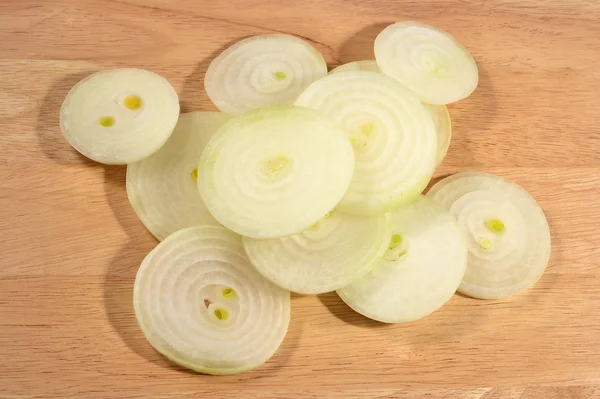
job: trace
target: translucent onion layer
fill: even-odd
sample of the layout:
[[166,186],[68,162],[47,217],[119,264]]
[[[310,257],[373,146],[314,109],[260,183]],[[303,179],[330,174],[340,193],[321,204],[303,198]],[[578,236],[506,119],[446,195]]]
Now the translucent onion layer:
[[281,344],[287,331],[290,318],[290,294],[262,277],[250,263],[245,254],[240,236],[222,227],[201,226],[184,229],[171,235],[157,246],[143,261],[138,271],[134,286],[134,308],[138,323],[149,342],[155,349],[173,361],[185,367],[207,374],[234,374],[258,367],[270,358]]

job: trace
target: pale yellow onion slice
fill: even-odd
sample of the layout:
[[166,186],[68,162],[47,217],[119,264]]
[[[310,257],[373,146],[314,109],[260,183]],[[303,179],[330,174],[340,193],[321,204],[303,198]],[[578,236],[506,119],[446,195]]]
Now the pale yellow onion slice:
[[388,323],[407,322],[422,318],[443,306],[454,294],[464,275],[467,261],[467,248],[463,232],[454,217],[435,202],[423,196],[419,196],[413,203],[399,209],[390,216],[390,227],[393,233],[386,253],[367,275],[352,284],[337,291],[343,301],[356,311],[372,319]]
[[157,151],[169,138],[177,122],[180,110],[177,93],[165,78],[149,71],[138,69],[113,69],[92,74],[75,85],[66,96],[60,112],[60,125],[64,136],[75,149],[88,158],[104,164],[126,164],[138,161]]
[[455,102],[469,96],[476,88],[478,84],[478,68],[473,58],[467,49],[448,33],[434,27],[421,23],[408,21],[396,23],[388,26],[379,34],[375,40],[374,50],[377,63],[382,73],[395,78],[410,88],[423,102],[433,104],[446,104]]
[[349,189],[337,208],[345,212],[360,215],[375,215],[393,210],[414,200],[426,187],[436,166],[436,133],[432,118],[417,97],[398,81],[379,73],[364,71],[355,71],[330,74],[309,86],[297,99],[296,104],[313,108],[328,116],[343,127],[354,148],[356,163],[354,174]]
[[206,92],[218,109],[225,113],[238,114],[257,108],[281,104],[291,104],[302,91],[311,83],[327,74],[327,65],[321,53],[305,41],[297,37],[283,34],[266,34],[243,39],[227,49],[212,61],[206,73],[204,84]]
[[300,233],[284,238],[262,240],[245,237],[243,241],[248,256],[259,272],[280,287],[302,294],[318,294],[333,291],[349,284],[367,273],[386,249],[389,241],[385,215],[374,217],[364,217],[345,214],[337,211],[333,211],[310,228]]
[[137,215],[149,231],[160,241],[181,228],[203,225],[220,225],[208,211],[198,191],[197,184],[197,166],[201,155],[208,142],[221,125],[230,118],[226,114],[215,112],[193,112],[181,115],[173,133],[165,145],[157,152],[141,161],[128,165],[126,181],[128,198]]
[[[437,137],[437,143],[436,164],[439,165],[445,157],[449,147],[451,139],[452,128],[450,116],[447,107],[444,105],[436,105],[424,103],[425,107],[432,117],[435,126]],[[362,61],[356,61],[341,65],[329,72],[330,74],[343,72],[363,70],[364,71],[380,72],[380,71],[375,60],[364,60]]]
[[330,74],[334,73],[354,71],[363,71],[380,72],[377,64],[375,60],[362,60],[360,61],[355,61],[340,65],[329,72]]
[[335,207],[346,191],[353,173],[354,159],[352,147],[339,126],[329,119],[311,109],[289,105],[284,105],[255,110],[233,118],[221,127],[202,154],[199,165],[198,186],[202,197],[211,214],[223,225],[245,236],[260,238],[273,238],[294,234],[307,228],[315,223]]
[[543,273],[549,261],[551,249],[550,233],[548,223],[542,210],[535,200],[521,187],[509,180],[486,173],[473,171],[459,173],[444,179],[433,186],[427,195],[452,213],[467,233],[469,252],[468,267],[459,291],[473,297],[488,299],[504,298],[518,293],[534,285]]
[[274,354],[285,337],[290,319],[290,294],[267,280],[257,272],[246,257],[240,236],[222,227],[201,226],[184,229],[172,234],[147,255],[138,270],[134,286],[134,307],[137,320],[144,334],[152,346],[166,357],[183,366],[199,372],[218,375],[239,373],[260,366]]

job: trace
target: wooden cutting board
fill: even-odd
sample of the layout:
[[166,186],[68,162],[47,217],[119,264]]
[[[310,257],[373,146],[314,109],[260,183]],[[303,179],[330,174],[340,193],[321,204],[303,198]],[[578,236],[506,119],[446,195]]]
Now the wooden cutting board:
[[[0,1],[0,349],[0,398],[375,398],[522,399],[545,398],[600,398],[600,137],[598,96],[600,85],[600,2],[593,0],[450,0],[209,1],[205,0],[4,0]],[[514,178],[538,200],[548,217],[553,239],[552,261],[535,288],[507,300],[484,301],[455,296],[443,309],[420,321],[399,325],[383,325],[351,312],[335,294],[293,297],[293,318],[288,336],[277,354],[260,369],[236,376],[214,377],[190,373],[164,359],[149,346],[135,323],[132,308],[132,285],[139,262],[156,243],[138,220],[125,198],[125,167],[106,167],[87,160],[70,148],[57,127],[59,106],[70,87],[89,73],[111,67],[133,66],[150,69],[167,77],[179,92],[183,111],[214,109],[203,90],[203,76],[211,59],[231,43],[252,34],[283,32],[301,36],[322,51],[331,67],[348,61],[372,58],[372,39],[389,22],[410,19],[424,21],[450,31],[471,50],[480,68],[480,86],[470,98],[450,107],[455,130],[452,145],[437,177],[472,168]]]

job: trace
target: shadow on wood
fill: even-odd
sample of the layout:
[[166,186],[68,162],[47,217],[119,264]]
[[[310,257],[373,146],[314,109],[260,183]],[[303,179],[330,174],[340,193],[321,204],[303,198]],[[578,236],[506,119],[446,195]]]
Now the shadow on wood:
[[486,301],[478,301],[481,306],[473,306],[476,300],[462,296],[454,296],[446,305],[424,318],[410,322],[388,324],[372,320],[356,312],[346,305],[336,293],[332,292],[318,296],[319,300],[334,316],[348,324],[363,328],[378,329],[385,331],[392,335],[398,335],[398,343],[407,343],[417,352],[425,347],[455,340],[476,330],[484,322],[486,315],[484,307]]
[[317,296],[321,303],[336,317],[346,323],[356,326],[366,328],[384,328],[390,324],[388,324],[379,322],[368,318],[350,308],[335,292],[322,294]]
[[71,165],[75,164],[98,167],[99,164],[83,156],[73,148],[69,144],[62,134],[59,121],[60,115],[60,111],[63,101],[70,90],[75,84],[96,71],[86,71],[84,72],[67,75],[56,81],[49,89],[41,105],[37,120],[37,124],[36,131],[40,148],[41,148],[46,156],[53,161],[58,163]]
[[[386,27],[392,23],[391,20],[390,22],[373,24],[366,27],[357,32],[344,42],[339,52],[339,60],[343,63],[347,63],[352,61],[367,60],[375,59],[373,49],[374,45],[374,41],[378,34]],[[339,65],[332,65],[329,67],[335,67]]]

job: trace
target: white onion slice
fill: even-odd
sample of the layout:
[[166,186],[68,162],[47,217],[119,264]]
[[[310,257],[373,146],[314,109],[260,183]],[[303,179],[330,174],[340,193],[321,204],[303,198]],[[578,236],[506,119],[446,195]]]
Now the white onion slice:
[[86,157],[104,164],[126,164],[138,161],[157,151],[169,138],[177,122],[180,110],[177,93],[165,78],[149,71],[137,69],[113,69],[92,74],[75,85],[66,97],[60,111],[60,124],[63,135],[74,148]]
[[438,309],[451,298],[463,278],[467,261],[467,249],[464,235],[455,218],[433,201],[420,195],[415,201],[391,214],[390,225],[393,234],[386,254],[365,277],[337,291],[343,301],[356,311],[370,318],[383,322],[392,323],[412,321],[423,317]]
[[327,74],[327,65],[321,53],[302,39],[284,34],[265,34],[241,40],[224,51],[211,62],[205,76],[205,90],[218,109],[225,113],[238,114],[257,108],[281,104],[291,104],[308,85]]
[[[436,164],[439,165],[445,157],[449,147],[451,139],[451,119],[447,107],[444,105],[436,105],[424,103],[425,107],[430,114],[434,123],[437,136],[437,145]],[[363,70],[363,71],[380,72],[379,68],[375,60],[364,60],[362,61],[356,61],[341,65],[329,72],[330,74],[343,72]]]
[[334,73],[354,71],[363,71],[380,72],[379,68],[375,60],[362,60],[360,61],[355,61],[340,65],[329,72],[330,74]]
[[375,217],[364,217],[345,214],[333,211],[309,229],[295,235],[277,239],[259,240],[245,237],[243,241],[247,254],[260,273],[281,287],[302,294],[318,294],[333,291],[349,284],[367,273],[386,249],[389,242],[389,235],[386,228],[386,215]]
[[197,182],[198,162],[202,153],[208,142],[221,125],[230,118],[226,114],[215,112],[194,112],[181,115],[173,133],[165,145],[157,152],[141,161],[128,165],[126,182],[128,198],[139,218],[146,227],[159,241],[164,239],[169,235],[182,228],[203,225],[220,225],[208,211],[198,191]]
[[544,272],[549,260],[551,247],[549,226],[542,210],[537,203],[522,187],[506,179],[482,172],[462,172],[444,179],[433,186],[427,195],[439,203],[457,218],[458,222],[467,232],[469,252],[467,271],[459,289],[463,294],[478,298],[493,299],[507,297],[518,293],[534,285]]
[[270,358],[278,348],[286,335],[290,318],[290,293],[276,286],[257,273],[245,255],[240,236],[222,227],[201,226],[184,229],[172,234],[149,253],[139,268],[134,285],[134,307],[137,320],[144,334],[152,346],[166,357],[183,366],[203,373],[214,374],[234,374],[258,367]]
[[393,210],[412,201],[424,190],[434,172],[436,157],[436,133],[432,118],[417,97],[404,86],[395,80],[382,74],[368,71],[355,71],[330,74],[309,86],[297,99],[296,104],[313,108],[330,117],[342,126],[353,145],[356,159],[355,171],[348,191],[337,208],[345,212],[360,215],[374,215]]
[[394,77],[406,85],[417,94],[422,101],[431,104],[445,104],[452,103],[467,97],[476,89],[478,82],[478,71],[477,66],[469,51],[448,33],[431,26],[415,22],[398,22],[387,27],[377,36],[374,47],[375,57],[379,67],[384,74]]
[[199,165],[198,187],[205,204],[214,217],[225,226],[243,235],[258,238],[274,238],[294,234],[310,227],[335,207],[346,191],[353,173],[354,159],[352,147],[339,126],[329,119],[311,109],[289,105],[282,105],[251,111],[231,119],[214,136],[203,153]]

